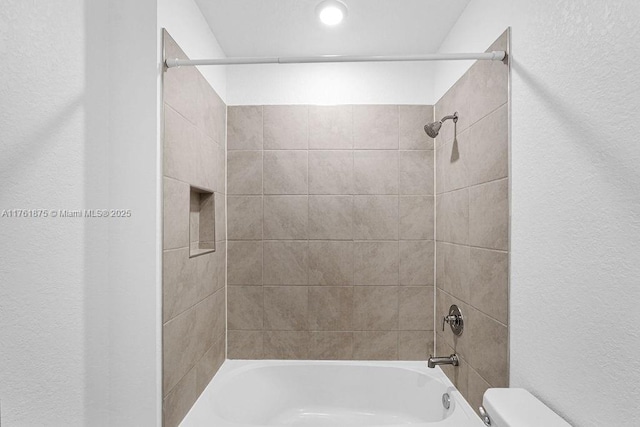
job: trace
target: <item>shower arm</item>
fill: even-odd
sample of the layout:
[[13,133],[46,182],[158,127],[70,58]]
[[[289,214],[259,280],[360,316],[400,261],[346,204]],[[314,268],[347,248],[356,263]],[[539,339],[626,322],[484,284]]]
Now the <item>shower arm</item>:
[[450,119],[454,121],[454,123],[457,123],[458,119],[458,114],[456,111],[453,115],[449,115],[444,117],[439,121],[442,123],[446,121],[446,120],[450,120]]

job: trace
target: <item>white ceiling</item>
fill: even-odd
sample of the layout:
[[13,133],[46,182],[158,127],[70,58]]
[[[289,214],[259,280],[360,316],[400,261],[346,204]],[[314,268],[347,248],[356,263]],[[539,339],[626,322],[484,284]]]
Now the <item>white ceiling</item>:
[[343,0],[348,6],[348,17],[337,27],[326,27],[318,21],[315,9],[320,0],[196,0],[196,1],[227,56],[289,56],[335,54],[370,55],[415,54],[436,52],[443,40],[470,0]]

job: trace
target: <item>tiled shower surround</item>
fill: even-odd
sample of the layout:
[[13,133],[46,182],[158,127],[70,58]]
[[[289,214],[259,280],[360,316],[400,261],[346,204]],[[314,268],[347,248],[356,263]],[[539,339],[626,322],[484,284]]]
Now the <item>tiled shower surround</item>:
[[[225,359],[225,201],[225,134],[226,106],[196,68],[186,67],[164,72],[163,261],[163,402],[164,426],[170,427],[178,425]],[[194,213],[201,198],[193,198],[194,209],[190,209],[191,186],[213,193],[215,212],[216,251],[190,258],[190,243],[199,240],[193,228],[198,222],[200,227],[213,227],[210,222],[201,220],[195,223]],[[164,38],[167,57],[187,58],[166,32]]]
[[[442,367],[472,406],[476,409],[481,404],[483,392],[489,387],[508,387],[508,360],[509,194],[508,129],[508,66],[501,62],[479,61],[435,105],[436,118],[458,111],[457,140],[454,140],[453,127],[448,121],[436,141],[436,254],[436,320],[446,315],[451,304],[457,304],[465,317],[465,329],[461,337],[455,337],[447,325],[444,331],[437,329],[437,354],[442,355],[457,353],[462,359],[458,368]],[[507,50],[508,36],[506,32],[488,50]]]
[[[460,367],[442,367],[473,407],[479,407],[485,388],[508,386],[508,281],[509,273],[508,66],[500,62],[478,62],[433,106],[389,105],[323,106],[229,106],[227,120],[226,200],[228,212],[225,231],[225,105],[195,68],[185,67],[165,74],[163,300],[163,386],[165,426],[177,426],[224,360],[225,339],[229,359],[346,359],[425,360],[432,351],[436,318],[437,355],[459,354]],[[215,194],[216,252],[190,258],[190,186]],[[460,338],[439,329],[441,320],[453,302],[462,308],[466,328]],[[424,123],[458,111],[457,127],[446,121],[435,143],[423,132]],[[166,49],[172,57],[186,57],[166,34]],[[489,50],[508,50],[506,32]]]
[[421,129],[433,116],[433,106],[361,105],[355,106],[250,106],[228,107],[228,357],[255,359],[424,359],[433,347],[434,249],[434,170],[433,143]]
[[[426,359],[432,351],[433,321],[440,323],[451,304],[458,304],[465,317],[465,329],[461,337],[454,337],[449,328],[437,329],[437,355],[459,354],[461,366],[443,368],[473,407],[477,408],[487,387],[508,387],[508,283],[509,191],[508,148],[508,66],[501,62],[479,61],[435,104],[435,118],[459,112],[458,126],[446,121],[435,144],[421,130],[433,118],[431,106],[257,106],[229,107],[228,119],[228,358],[326,359]],[[488,50],[507,50],[508,33],[504,33]],[[436,307],[433,313],[434,267],[436,272]],[[434,252],[434,223],[437,243]]]

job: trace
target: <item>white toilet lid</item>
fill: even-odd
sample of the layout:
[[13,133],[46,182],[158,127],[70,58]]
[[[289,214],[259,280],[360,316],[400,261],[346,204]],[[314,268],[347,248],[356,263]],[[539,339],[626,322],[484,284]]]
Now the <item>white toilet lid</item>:
[[517,388],[493,388],[486,391],[483,398],[483,405],[491,420],[491,427],[571,427],[570,425],[543,403],[525,389]]

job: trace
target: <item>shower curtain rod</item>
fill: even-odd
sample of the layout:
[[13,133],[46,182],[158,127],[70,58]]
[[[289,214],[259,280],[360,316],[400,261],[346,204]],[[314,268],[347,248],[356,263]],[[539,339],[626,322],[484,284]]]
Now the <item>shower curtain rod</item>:
[[493,51],[485,53],[466,53],[432,54],[393,56],[349,56],[331,55],[300,57],[237,57],[213,59],[199,59],[195,60],[179,59],[166,59],[165,63],[168,68],[187,66],[216,65],[236,65],[259,64],[292,64],[315,63],[337,63],[360,62],[399,62],[422,61],[455,60],[487,60],[502,61],[506,56],[506,52],[502,51]]

